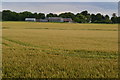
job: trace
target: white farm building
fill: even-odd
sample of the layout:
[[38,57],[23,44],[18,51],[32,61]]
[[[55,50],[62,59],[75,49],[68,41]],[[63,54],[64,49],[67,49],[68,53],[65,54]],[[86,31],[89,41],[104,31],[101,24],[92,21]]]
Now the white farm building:
[[67,18],[55,17],[47,17],[49,18],[42,19],[30,18],[25,18],[25,22],[26,21],[39,22],[72,22],[72,19],[71,18]]
[[36,19],[37,18],[25,18],[25,21],[34,21],[35,23]]

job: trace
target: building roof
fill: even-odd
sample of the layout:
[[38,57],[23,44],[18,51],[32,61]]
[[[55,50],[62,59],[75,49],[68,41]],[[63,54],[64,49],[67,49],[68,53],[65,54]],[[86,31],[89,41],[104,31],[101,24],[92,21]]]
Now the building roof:
[[48,17],[48,19],[62,19],[64,18],[58,17]]
[[72,19],[70,18],[63,18],[65,22],[66,21],[72,21]]
[[35,20],[37,18],[25,18],[25,20]]

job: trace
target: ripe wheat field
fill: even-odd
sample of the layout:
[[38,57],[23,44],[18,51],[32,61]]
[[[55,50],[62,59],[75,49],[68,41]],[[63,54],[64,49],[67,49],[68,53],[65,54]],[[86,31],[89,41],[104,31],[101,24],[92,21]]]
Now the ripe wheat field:
[[117,78],[118,76],[118,25],[116,24],[91,24],[59,23],[49,23],[29,22],[3,22],[2,25],[3,23],[2,47],[3,51],[2,52],[2,59],[3,65],[2,63],[3,71],[3,78]]

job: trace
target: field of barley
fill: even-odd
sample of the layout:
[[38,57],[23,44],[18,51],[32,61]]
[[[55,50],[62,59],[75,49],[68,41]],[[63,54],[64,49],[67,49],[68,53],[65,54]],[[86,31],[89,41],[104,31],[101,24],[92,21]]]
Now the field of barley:
[[2,44],[3,52],[2,56],[3,66],[2,64],[3,70],[3,78],[117,78],[118,76],[118,25],[116,24],[91,24],[59,23],[49,23],[29,22],[3,22],[3,29]]

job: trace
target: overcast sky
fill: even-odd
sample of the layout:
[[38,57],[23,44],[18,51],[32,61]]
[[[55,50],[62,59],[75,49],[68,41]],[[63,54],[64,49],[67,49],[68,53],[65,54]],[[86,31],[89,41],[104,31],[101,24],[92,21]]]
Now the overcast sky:
[[118,2],[120,0],[2,0],[0,1],[7,2]]
[[11,10],[16,12],[20,12],[27,11],[41,13],[46,13],[44,14],[52,13],[61,14],[59,13],[68,12],[79,13],[85,10],[89,11],[88,12],[96,14],[96,13],[100,13],[104,15],[108,14],[110,16],[114,13],[118,13],[118,3],[116,2],[3,2],[3,5],[2,10]]

